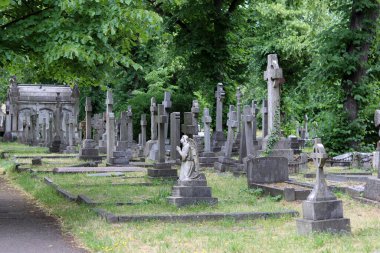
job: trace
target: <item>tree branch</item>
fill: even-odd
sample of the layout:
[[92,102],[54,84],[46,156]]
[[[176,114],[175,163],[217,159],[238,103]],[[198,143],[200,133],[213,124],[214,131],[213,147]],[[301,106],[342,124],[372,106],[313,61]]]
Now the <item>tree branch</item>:
[[50,7],[47,7],[43,9],[33,12],[21,17],[14,20],[10,22],[0,26],[0,29],[4,29],[22,20],[24,20],[32,16],[38,15],[39,14],[45,11],[46,10],[48,10],[52,8],[52,6],[48,6]]
[[234,12],[237,8],[243,1],[244,0],[233,0],[230,5],[227,13],[230,14]]

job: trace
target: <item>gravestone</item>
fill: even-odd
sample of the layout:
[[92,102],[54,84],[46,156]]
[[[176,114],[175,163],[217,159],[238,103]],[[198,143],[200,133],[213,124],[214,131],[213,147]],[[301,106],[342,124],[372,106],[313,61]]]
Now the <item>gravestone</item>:
[[326,182],[323,170],[324,165],[328,157],[323,146],[320,141],[320,139],[316,139],[313,149],[312,157],[315,165],[318,168],[317,173],[317,180],[313,189],[306,201],[304,201],[302,205],[303,213],[303,219],[297,219],[297,230],[299,234],[303,235],[315,232],[329,232],[333,233],[350,232],[350,220],[343,217],[343,208],[342,201],[337,199],[329,189]]
[[[117,166],[121,166],[129,164],[129,155],[127,155],[131,152],[126,150],[128,150],[127,145],[127,117],[128,112],[121,112],[120,119],[120,139],[117,143],[115,148],[111,149],[112,151],[113,149],[111,156],[108,160],[108,165]],[[114,127],[115,123],[115,118],[113,113],[111,113],[109,118],[110,122],[111,129],[110,130],[110,137],[114,139],[114,137],[111,131],[115,129],[113,128],[112,130],[112,124]]]
[[158,161],[158,156],[157,135],[157,107],[156,100],[153,96],[151,99],[150,113],[151,123],[151,136],[150,140],[146,143],[144,150],[144,156],[154,161]]
[[197,129],[198,129],[197,125],[194,124],[194,117],[192,112],[184,112],[184,122],[181,126],[181,132],[191,138],[198,133]]
[[47,130],[47,120],[44,116],[42,126],[42,143],[41,141],[42,146],[45,146],[46,148],[47,144],[48,133]]
[[258,111],[257,101],[253,100],[252,103],[252,113],[253,117],[252,124],[252,129],[253,143],[256,147],[258,145],[257,138],[257,116],[259,109]]
[[178,152],[176,151],[176,147],[180,145],[180,113],[178,112],[172,112],[170,115],[170,147],[171,145],[170,154],[170,159],[174,161],[178,160],[180,158]]
[[200,166],[199,165],[197,145],[194,140],[185,135],[181,137],[181,142],[183,145],[182,149],[178,149],[178,153],[180,154],[182,162],[180,176],[177,182],[177,185],[173,186],[172,196],[168,198],[169,203],[176,205],[178,207],[195,204],[200,204],[200,203],[212,205],[217,204],[218,200],[217,198],[213,198],[211,194],[211,187],[207,187],[207,181],[205,176],[203,173],[199,173]]
[[133,115],[131,106],[128,106],[126,114],[127,133],[127,148],[132,148],[133,144],[133,121],[132,117]]
[[278,58],[276,54],[269,54],[267,58],[267,68],[264,74],[264,78],[267,82],[268,98],[268,134],[270,135],[273,130],[275,123],[275,118],[276,110],[279,110],[280,106],[280,87],[285,81],[282,70],[279,66]]
[[115,118],[114,114],[111,110],[107,110],[106,121],[107,142],[107,163],[111,164],[112,162],[113,154],[115,147]]
[[198,100],[193,100],[192,103],[191,112],[193,116],[193,125],[196,126],[196,134],[194,135],[197,135],[199,131],[198,124],[198,119],[200,110]]
[[262,103],[262,137],[265,138],[268,134],[268,100],[264,99]]
[[216,126],[215,130],[213,134],[212,151],[217,152],[221,150],[221,148],[224,144],[225,140],[226,140],[224,135],[222,121],[223,123],[222,117],[223,119],[223,101],[225,97],[225,94],[222,83],[218,83],[217,85],[217,89],[215,93],[216,103]]
[[30,127],[31,126],[30,130],[31,132],[31,142],[29,144],[33,146],[36,146],[37,144],[37,125],[38,115],[35,113],[34,112],[31,116],[31,123]]
[[283,157],[260,157],[256,158],[248,155],[246,162],[247,174],[248,186],[251,186],[252,184],[271,183],[276,183],[283,182],[289,180],[288,171],[288,160]]
[[168,120],[168,118],[166,114],[165,109],[163,104],[159,104],[158,107],[157,124],[158,122],[158,161],[154,164],[154,168],[149,168],[148,171],[148,176],[153,178],[158,177],[168,177],[170,178],[177,177],[177,170],[171,168],[171,164],[166,162],[165,155],[165,124],[167,124]]
[[204,149],[199,158],[201,168],[202,167],[210,167],[214,165],[214,164],[218,159],[219,158],[215,156],[215,153],[211,151],[211,126],[212,118],[210,117],[209,110],[208,108],[204,108],[203,116],[202,121],[203,119],[204,131]]
[[163,103],[162,101],[165,110],[165,114],[168,120],[167,121],[165,124],[165,130],[164,135],[165,143],[167,139],[168,141],[168,133],[169,119],[170,109],[172,106],[171,97],[171,93],[169,92],[164,92],[164,98]]
[[101,160],[101,158],[99,155],[99,151],[97,147],[96,148],[97,144],[92,138],[92,134],[91,136],[92,131],[91,126],[91,114],[92,110],[91,99],[92,98],[86,97],[85,112],[86,110],[86,129],[85,138],[82,142],[82,145],[79,152],[79,159],[84,160]]
[[233,142],[234,142],[234,132],[237,127],[238,127],[237,114],[233,105],[230,105],[228,116],[227,127],[228,125],[228,130],[227,139],[224,146],[223,155],[218,158],[218,162],[215,162],[214,166],[215,170],[221,171],[221,172],[234,170],[233,169],[236,167],[237,161],[231,159]]
[[52,145],[53,137],[53,117],[54,116],[50,115],[49,120],[48,134],[47,138],[47,142],[46,146],[49,147]]
[[108,153],[107,152],[107,137],[106,128],[107,114],[105,111],[102,115],[103,127],[103,132],[99,141],[99,146],[98,144],[99,149],[99,153],[104,154]]
[[75,144],[74,131],[74,124],[75,122],[72,114],[72,116],[68,118],[68,146],[66,148],[65,153],[76,153],[76,146],[73,144]]
[[305,136],[304,136],[305,138],[303,139],[309,139],[308,124],[308,117],[305,113],[304,118],[304,130],[305,134],[304,132]]
[[61,141],[62,143],[61,133],[62,129],[61,128],[62,124],[61,120],[62,114],[62,110],[60,93],[58,92],[57,91],[56,102],[56,106],[54,114],[54,135],[50,149],[50,152],[57,153],[61,151]]
[[[377,143],[377,148],[375,152],[373,154],[373,168],[377,169],[378,171],[378,177],[369,177],[365,186],[364,194],[364,198],[366,198],[380,202],[380,139]],[[379,135],[380,137],[380,110],[376,110],[375,112],[374,119],[375,127],[379,129]]]
[[237,102],[236,106],[237,118],[237,123],[238,125],[236,139],[238,140],[239,138],[239,143],[240,143],[241,125],[241,99],[242,95],[240,87],[237,88],[236,96]]
[[139,157],[144,157],[144,148],[146,144],[146,127],[147,125],[146,114],[141,114],[140,127],[141,125],[141,132],[139,136],[139,142],[140,146],[139,153]]

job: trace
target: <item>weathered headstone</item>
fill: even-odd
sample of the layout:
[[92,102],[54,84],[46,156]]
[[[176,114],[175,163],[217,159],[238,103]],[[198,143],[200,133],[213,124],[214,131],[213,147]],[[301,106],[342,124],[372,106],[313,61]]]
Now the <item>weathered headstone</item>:
[[156,101],[154,97],[152,97],[151,100],[150,112],[151,120],[151,140],[157,140],[157,124],[156,120],[157,114],[157,106]]
[[148,176],[153,177],[177,177],[177,171],[173,169],[171,169],[171,164],[166,162],[165,155],[165,125],[168,121],[168,118],[166,114],[165,109],[163,104],[159,104],[158,107],[157,124],[158,122],[158,162],[155,163],[153,168],[148,169]]
[[283,182],[289,180],[288,171],[288,160],[283,157],[263,157],[255,158],[249,156],[245,162],[246,162],[248,184],[249,187],[251,184],[260,183],[258,184],[265,183],[274,183]]
[[66,148],[65,153],[74,153],[78,152],[76,150],[74,134],[75,134],[74,129],[74,125],[75,121],[73,117],[75,116],[71,115],[72,116],[68,118],[68,145]]
[[280,106],[280,87],[285,81],[282,70],[279,66],[278,58],[276,54],[269,54],[267,60],[268,60],[266,72],[265,70],[264,74],[264,78],[267,82],[268,98],[268,134],[270,135],[273,130],[275,123],[275,118],[276,110],[279,110]]
[[115,117],[111,108],[111,110],[107,110],[106,130],[107,134],[107,162],[111,164],[112,160],[115,144]]
[[202,121],[203,119],[204,131],[204,150],[200,155],[199,162],[200,160],[200,165],[204,167],[210,167],[214,165],[214,164],[218,159],[219,158],[215,156],[215,153],[211,151],[211,125],[212,119],[209,113],[209,109],[208,108],[204,108],[203,116]]
[[257,116],[259,109],[258,111],[257,101],[253,100],[252,103],[252,116],[253,114],[252,129],[253,139],[254,145],[257,145]]
[[171,148],[170,153],[170,159],[175,161],[180,158],[178,152],[176,151],[176,147],[180,145],[180,113],[178,112],[172,112],[170,115],[170,144]]
[[199,130],[198,127],[198,119],[200,110],[198,100],[193,100],[192,103],[191,112],[193,115],[193,122],[194,120],[193,125],[197,126],[196,127],[196,133],[197,131],[196,135],[197,135]]
[[223,115],[223,101],[225,97],[225,94],[222,83],[218,83],[217,85],[217,89],[215,93],[216,103],[216,128],[214,133],[213,134],[213,140],[212,151],[216,152],[221,150],[221,148],[225,141],[225,137],[223,132],[223,128],[222,124],[223,120],[222,121]]
[[194,117],[192,112],[185,112],[184,115],[184,122],[181,126],[181,129],[182,133],[190,137],[191,138],[198,133],[197,129],[198,129],[197,125],[194,124]]
[[320,139],[316,139],[312,155],[314,163],[317,168],[317,180],[315,185],[307,200],[303,202],[303,219],[297,219],[297,227],[298,233],[302,234],[302,235],[314,232],[330,232],[335,233],[346,232],[350,232],[350,220],[343,217],[343,208],[342,201],[337,199],[329,189],[325,180],[325,176],[323,170],[324,164],[328,157],[325,151],[324,146],[320,143]]
[[145,147],[146,141],[146,127],[147,125],[146,114],[141,114],[140,127],[141,125],[141,140],[140,144],[142,148]]
[[308,117],[305,113],[304,118],[304,124],[305,138],[303,139],[309,139],[308,124]]
[[91,131],[92,133],[91,124],[91,116],[92,110],[91,99],[88,97],[86,97],[85,112],[86,110],[86,131],[85,136],[86,138],[82,141],[82,145],[80,150],[79,153],[79,159],[86,160],[101,160],[101,158],[99,155],[99,151],[97,147],[96,148],[97,144],[92,138]]
[[171,94],[170,92],[164,92],[164,98],[163,103],[162,101],[165,111],[165,115],[166,115],[168,120],[167,121],[165,124],[165,129],[164,136],[165,142],[168,138],[169,122],[169,118],[170,108],[172,107]]
[[56,101],[56,106],[54,114],[54,135],[50,149],[51,152],[57,153],[61,151],[60,149],[61,147],[62,139],[61,135],[62,129],[62,124],[61,120],[62,114],[61,97],[59,92],[57,92]]
[[131,106],[128,106],[126,114],[127,133],[127,146],[128,148],[132,148],[133,144],[133,122],[132,115],[133,117],[132,108]]
[[237,103],[236,107],[237,117],[237,122],[238,126],[237,131],[237,138],[240,138],[241,130],[241,99],[242,95],[240,87],[238,87],[237,90],[236,95]]

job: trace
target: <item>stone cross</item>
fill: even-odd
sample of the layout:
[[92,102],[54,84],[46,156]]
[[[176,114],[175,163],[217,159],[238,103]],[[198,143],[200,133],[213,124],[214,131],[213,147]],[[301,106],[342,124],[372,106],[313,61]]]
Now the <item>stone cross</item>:
[[86,97],[86,102],[85,106],[86,118],[85,117],[86,123],[86,139],[91,139],[91,116],[92,108],[91,99],[90,97]]
[[170,115],[170,144],[171,148],[170,155],[171,160],[176,160],[180,158],[179,154],[176,149],[176,146],[180,146],[180,134],[181,136],[180,129],[180,112],[172,112]]
[[237,112],[235,111],[235,107],[232,105],[231,104],[229,108],[228,119],[227,123],[228,129],[227,140],[225,144],[224,151],[224,155],[226,158],[230,158],[232,153],[232,149],[234,140],[234,128],[235,130],[238,126],[237,116]]
[[265,99],[264,98],[262,105],[262,136],[263,138],[267,136],[268,134],[268,101]]
[[154,97],[152,97],[151,100],[150,112],[151,120],[151,140],[157,140],[157,124],[156,120],[157,110],[157,106],[156,101]]
[[107,113],[107,159],[108,163],[112,163],[111,159],[112,160],[115,143],[115,117],[114,113],[111,112]]
[[[113,121],[113,126],[110,125],[111,123],[108,117],[111,112],[112,114],[113,106],[113,101],[112,90],[108,89],[107,88],[106,101],[106,113],[105,117],[106,125],[106,131],[104,135],[102,136],[102,140],[106,142],[106,147],[108,148],[108,136],[110,136],[110,129],[113,128],[113,136],[116,136],[114,135],[115,129],[114,123]],[[108,149],[107,150],[107,158],[108,156]],[[112,140],[113,142],[115,141],[113,140]],[[112,149],[111,152],[113,151]],[[111,155],[112,157],[112,152]]]
[[252,103],[252,112],[253,118],[252,125],[253,137],[253,141],[256,141],[257,139],[256,133],[257,131],[257,116],[258,112],[257,101],[253,100]]
[[157,124],[158,122],[158,159],[159,163],[164,163],[165,161],[165,124],[167,124],[168,120],[167,115],[166,117],[165,109],[163,104],[159,104],[158,107]]
[[193,100],[192,103],[191,111],[193,115],[193,125],[197,126],[196,127],[197,135],[199,130],[198,127],[198,119],[200,110],[198,100]]
[[264,78],[267,82],[268,96],[268,134],[270,135],[274,127],[276,110],[280,110],[280,85],[284,83],[285,81],[283,74],[282,68],[279,67],[278,59],[277,54],[269,54],[267,58],[267,68],[264,74]]
[[223,101],[225,97],[225,93],[223,89],[223,85],[222,83],[218,83],[217,85],[217,89],[215,93],[216,103],[216,132],[222,132],[223,130],[222,125],[223,105]]
[[[163,106],[164,104],[165,113],[168,119],[169,119],[170,108],[172,107],[171,94],[170,92],[165,92],[164,95]],[[168,137],[168,123],[169,125],[168,121],[165,125],[165,141]]]
[[237,117],[238,125],[237,133],[240,134],[241,132],[241,96],[242,98],[241,88],[239,87],[238,86],[236,94],[237,102],[237,107],[236,105],[237,111],[236,109],[237,113]]
[[197,132],[197,127],[195,124],[194,126],[193,113],[189,112],[185,112],[184,115],[184,122],[181,127],[181,129],[182,133],[186,135],[191,138],[193,138],[193,135],[195,135],[199,132]]
[[142,147],[144,147],[146,143],[146,127],[147,125],[146,114],[141,114],[140,127],[141,125],[141,137],[140,137],[141,139],[140,143]]
[[132,117],[133,115],[131,106],[128,106],[127,111],[127,142],[128,148],[131,148],[133,143],[133,121]]
[[255,152],[253,143],[253,139],[252,122],[253,121],[252,108],[248,105],[246,105],[243,110],[243,119],[245,131],[245,135],[247,156],[252,155],[254,155]]
[[211,152],[211,126],[212,118],[210,117],[209,110],[208,108],[204,108],[203,116],[204,132],[204,152]]
[[336,197],[331,192],[328,187],[326,182],[324,173],[323,168],[328,156],[325,150],[323,144],[322,146],[321,141],[318,137],[316,140],[315,138],[315,143],[313,149],[313,153],[311,154],[314,164],[317,168],[317,180],[315,185],[312,191],[308,197],[307,200],[312,201],[321,201],[336,200]]
[[112,90],[108,89],[107,88],[106,99],[106,112],[108,113],[112,113],[113,109],[113,99]]

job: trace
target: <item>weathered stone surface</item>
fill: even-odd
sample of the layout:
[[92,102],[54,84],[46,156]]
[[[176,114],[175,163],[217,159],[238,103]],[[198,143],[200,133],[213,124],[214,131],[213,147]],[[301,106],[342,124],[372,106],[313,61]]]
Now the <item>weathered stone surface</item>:
[[305,201],[302,203],[303,211],[303,215],[304,219],[313,220],[319,220],[334,219],[343,218],[343,210],[342,201],[338,200],[333,200],[331,201],[321,201],[319,202]]
[[372,200],[379,201],[380,201],[380,178],[370,177],[367,181],[364,192],[364,197]]
[[168,178],[177,178],[177,171],[176,169],[172,169],[170,164],[166,163],[161,163],[163,164],[155,164],[155,168],[149,168],[147,173],[149,177],[153,177],[154,178],[158,177],[159,178],[163,177]]
[[285,181],[289,179],[288,174],[288,160],[283,157],[263,157],[259,158],[251,158],[246,160],[247,175],[248,181],[248,186],[252,183],[270,183],[281,182]]
[[218,199],[217,198],[209,197],[168,197],[168,200],[170,204],[173,204],[177,206],[178,207],[186,206],[187,205],[202,204],[215,205],[218,203]]
[[32,161],[32,165],[42,165],[42,159],[39,157],[35,158],[33,158]]
[[350,220],[345,218],[340,218],[338,219],[318,220],[318,221],[303,219],[298,219],[296,220],[298,233],[302,235],[306,235],[315,232],[320,232],[341,233],[350,233]]
[[95,172],[99,173],[116,172],[145,172],[146,170],[145,168],[139,167],[135,167],[129,166],[131,167],[62,167],[54,168],[53,172],[56,173],[91,173]]

